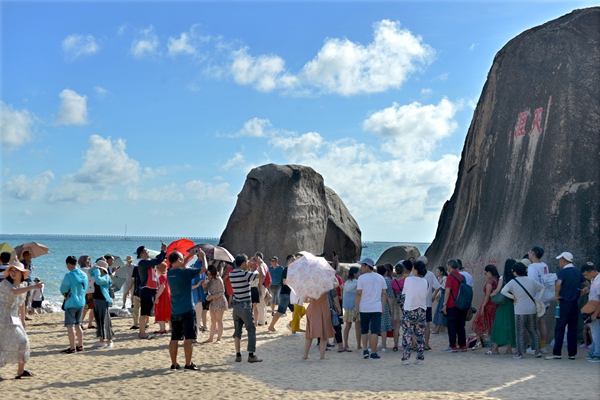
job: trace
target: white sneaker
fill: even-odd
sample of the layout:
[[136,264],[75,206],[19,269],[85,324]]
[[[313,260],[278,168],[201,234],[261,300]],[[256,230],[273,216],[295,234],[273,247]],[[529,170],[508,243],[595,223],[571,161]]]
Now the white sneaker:
[[526,350],[526,354],[533,355],[535,355],[535,350],[530,348],[527,348]]
[[106,348],[114,348],[114,342],[109,342],[108,344],[107,342]]
[[423,360],[417,360],[413,363],[417,365],[421,365],[423,364]]
[[95,343],[90,347],[95,348],[104,348],[108,345],[104,342],[100,342],[100,341]]
[[387,352],[387,349],[385,348],[381,348],[381,351],[385,353]]
[[408,365],[410,364],[409,360],[405,360],[401,362],[401,365]]

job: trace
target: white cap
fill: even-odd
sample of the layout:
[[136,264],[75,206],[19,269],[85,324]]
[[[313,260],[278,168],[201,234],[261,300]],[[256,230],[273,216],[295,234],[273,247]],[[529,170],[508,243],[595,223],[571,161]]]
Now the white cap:
[[569,262],[572,262],[573,260],[573,256],[571,253],[567,252],[564,252],[557,256],[556,259],[560,259],[563,258]]
[[359,264],[367,264],[369,267],[373,268],[374,266],[374,261],[370,258],[366,258],[357,262]]
[[417,261],[420,261],[424,263],[424,264],[428,264],[428,260],[426,256],[422,255],[417,258]]

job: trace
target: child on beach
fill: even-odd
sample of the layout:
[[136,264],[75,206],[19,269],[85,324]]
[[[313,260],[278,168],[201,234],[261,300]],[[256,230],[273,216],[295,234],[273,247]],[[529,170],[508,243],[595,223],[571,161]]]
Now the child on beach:
[[[44,284],[42,283],[40,288],[38,289],[34,289],[32,293],[32,307],[35,314],[42,314],[43,312],[42,308],[42,303],[44,299],[44,294],[43,296],[44,288]],[[40,284],[40,279],[36,277],[34,281],[36,285]]]

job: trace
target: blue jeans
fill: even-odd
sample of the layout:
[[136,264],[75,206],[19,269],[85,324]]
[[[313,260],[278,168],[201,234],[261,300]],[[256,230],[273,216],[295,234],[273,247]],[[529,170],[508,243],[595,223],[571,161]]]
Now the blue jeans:
[[595,357],[600,357],[600,319],[596,319],[596,320],[590,323],[590,328],[592,336],[593,341],[592,345],[590,349],[590,356]]
[[567,342],[568,356],[572,357],[576,356],[578,345],[577,346],[578,321],[580,313],[577,301],[572,301],[560,300],[560,318],[556,319],[555,332],[555,344],[553,350],[553,355],[557,356],[561,356],[561,355],[566,327],[568,327],[567,336]]

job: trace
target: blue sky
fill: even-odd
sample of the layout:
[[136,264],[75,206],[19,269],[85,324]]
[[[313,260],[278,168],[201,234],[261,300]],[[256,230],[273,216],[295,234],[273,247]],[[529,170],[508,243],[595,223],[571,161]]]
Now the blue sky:
[[590,1],[426,2],[29,2],[1,1],[1,126],[1,196],[0,233],[56,233],[123,234],[126,225],[131,235],[220,236],[250,169],[268,163],[298,163],[313,167],[340,196],[361,227],[364,240],[431,242],[442,205],[452,194],[463,144],[476,104],[496,52],[519,33],[577,9],[598,4]]

